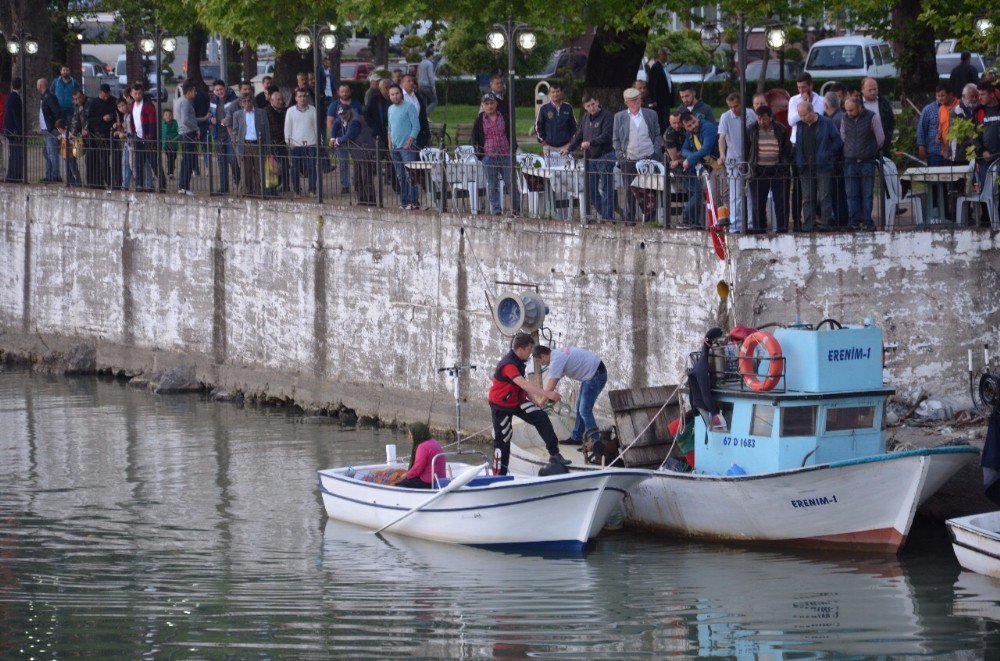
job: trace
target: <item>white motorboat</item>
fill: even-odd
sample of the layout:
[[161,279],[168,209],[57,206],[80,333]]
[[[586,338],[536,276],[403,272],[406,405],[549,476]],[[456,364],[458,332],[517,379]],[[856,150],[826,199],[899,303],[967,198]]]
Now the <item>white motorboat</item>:
[[368,481],[387,470],[405,468],[402,464],[382,464],[319,470],[319,485],[326,511],[330,518],[357,524],[373,530],[442,542],[492,548],[527,547],[566,550],[582,550],[589,540],[599,533],[612,513],[617,510],[626,492],[651,475],[652,471],[640,469],[613,470],[546,476],[490,475],[488,467],[448,461],[447,472],[454,478],[442,480],[438,488],[428,490],[397,487]]
[[[798,326],[778,329],[768,341],[780,355],[741,361],[739,371],[734,356],[714,376],[713,394],[727,425],[709,430],[700,416],[695,418],[693,471],[657,468],[652,478],[634,486],[625,502],[626,524],[687,537],[896,552],[904,543],[918,507],[979,451],[969,445],[887,452],[883,418],[886,398],[895,391],[882,383],[882,332],[877,326],[843,327],[835,323],[826,329]],[[534,474],[548,459],[543,446],[532,428],[516,424],[509,469],[513,473]],[[570,471],[592,471],[578,452],[568,452],[575,460]],[[572,427],[572,418],[553,421],[558,431]],[[726,363],[726,353],[721,353],[719,363]]]
[[961,566],[967,570],[995,578],[1000,578],[1000,511],[996,511],[951,519],[946,522],[954,552]]

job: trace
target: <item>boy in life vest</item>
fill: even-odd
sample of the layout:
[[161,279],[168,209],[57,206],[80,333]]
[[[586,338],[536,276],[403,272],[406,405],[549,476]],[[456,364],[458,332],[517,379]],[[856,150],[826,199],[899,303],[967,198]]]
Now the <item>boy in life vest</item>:
[[550,461],[565,464],[572,463],[560,454],[558,447],[558,439],[547,414],[539,408],[548,400],[559,401],[561,397],[557,391],[543,389],[525,379],[525,364],[534,347],[534,339],[529,335],[520,332],[513,340],[512,349],[497,365],[488,397],[493,421],[494,437],[495,474],[507,474],[512,432],[512,419],[515,415],[534,427],[544,442],[550,455]]

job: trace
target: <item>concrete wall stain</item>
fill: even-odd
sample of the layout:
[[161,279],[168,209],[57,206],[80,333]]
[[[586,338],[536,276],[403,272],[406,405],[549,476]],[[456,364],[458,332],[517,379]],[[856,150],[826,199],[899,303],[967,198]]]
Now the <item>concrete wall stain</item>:
[[126,346],[135,346],[135,307],[133,291],[133,281],[135,273],[135,240],[132,234],[130,224],[131,204],[126,204],[124,213],[121,249],[121,266],[122,326],[121,331],[122,343]]
[[315,246],[315,255],[313,279],[314,305],[313,326],[313,342],[314,364],[313,373],[316,378],[323,378],[326,373],[328,357],[327,344],[328,340],[327,303],[326,287],[327,281],[327,252],[324,240],[323,231],[324,225],[323,216],[319,216],[317,224],[317,236]]
[[31,195],[25,195],[25,202],[23,270],[22,295],[22,308],[21,312],[22,324],[22,332],[26,334],[31,332],[32,312],[31,300],[33,279],[32,274],[32,228]]
[[217,365],[226,362],[228,356],[227,345],[226,288],[226,247],[222,238],[222,208],[217,213],[215,236],[212,245],[211,253],[213,270],[212,275],[213,288],[212,315],[211,323],[212,327],[212,356]]

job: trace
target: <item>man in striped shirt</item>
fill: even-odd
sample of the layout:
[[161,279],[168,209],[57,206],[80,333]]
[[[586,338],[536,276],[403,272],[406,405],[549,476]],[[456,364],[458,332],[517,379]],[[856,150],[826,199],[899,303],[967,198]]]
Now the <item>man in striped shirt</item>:
[[774,220],[777,231],[784,232],[787,228],[787,208],[789,165],[793,156],[787,128],[774,121],[771,109],[765,105],[756,109],[757,121],[748,131],[748,159],[751,169],[751,193],[754,209],[750,231],[759,233],[767,230],[767,202],[769,192],[774,200]]

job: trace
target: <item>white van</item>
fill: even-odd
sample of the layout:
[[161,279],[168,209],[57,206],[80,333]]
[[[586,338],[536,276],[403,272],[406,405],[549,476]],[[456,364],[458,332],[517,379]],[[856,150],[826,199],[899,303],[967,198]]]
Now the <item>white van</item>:
[[846,36],[817,41],[810,49],[805,64],[804,70],[815,78],[826,79],[859,78],[867,77],[882,78],[898,76],[898,69],[893,60],[890,47],[887,43],[870,37],[858,36]]
[[[144,67],[147,78],[147,91],[155,101],[158,94],[161,101],[167,101],[166,84],[165,78],[169,73],[165,71],[162,75],[164,79],[164,90],[159,90],[157,86],[156,65],[155,58],[148,56],[144,56]],[[118,94],[125,92],[128,88],[130,84],[127,73],[127,56],[123,52],[118,58],[115,69],[118,85]]]

